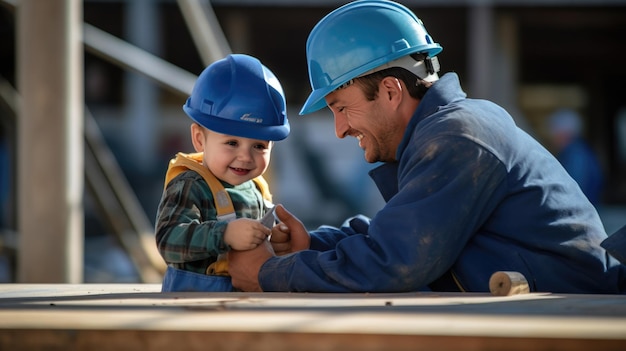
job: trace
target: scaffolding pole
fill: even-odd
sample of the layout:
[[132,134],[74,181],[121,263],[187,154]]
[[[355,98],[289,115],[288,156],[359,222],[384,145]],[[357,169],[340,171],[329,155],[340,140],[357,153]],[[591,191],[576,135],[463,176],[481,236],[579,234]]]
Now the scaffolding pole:
[[84,186],[83,175],[83,89],[82,2],[78,0],[21,0],[17,7],[17,80],[21,98],[17,124],[18,156],[18,216],[19,246],[17,265],[17,281],[21,283],[81,283],[83,278],[83,260],[84,224],[82,200]]

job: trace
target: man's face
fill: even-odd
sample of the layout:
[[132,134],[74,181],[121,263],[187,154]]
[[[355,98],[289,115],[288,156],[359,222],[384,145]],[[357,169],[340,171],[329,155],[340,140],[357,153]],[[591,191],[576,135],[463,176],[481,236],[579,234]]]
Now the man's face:
[[393,110],[384,98],[386,94],[380,92],[374,101],[368,101],[358,84],[352,84],[345,88],[339,89],[329,94],[325,98],[328,106],[333,113],[335,121],[335,130],[337,138],[343,138],[347,136],[351,136],[359,140],[359,145],[364,151],[366,161],[372,163],[380,161],[384,162],[395,161],[395,153],[404,132],[404,126],[400,123],[400,119],[395,116]]

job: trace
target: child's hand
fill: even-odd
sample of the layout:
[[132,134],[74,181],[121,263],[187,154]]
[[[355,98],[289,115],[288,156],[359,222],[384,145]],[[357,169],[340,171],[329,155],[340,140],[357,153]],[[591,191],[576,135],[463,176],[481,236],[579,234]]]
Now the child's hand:
[[224,242],[230,246],[233,250],[249,250],[255,248],[265,241],[272,231],[258,221],[246,218],[240,218],[228,223],[228,224],[224,233]]

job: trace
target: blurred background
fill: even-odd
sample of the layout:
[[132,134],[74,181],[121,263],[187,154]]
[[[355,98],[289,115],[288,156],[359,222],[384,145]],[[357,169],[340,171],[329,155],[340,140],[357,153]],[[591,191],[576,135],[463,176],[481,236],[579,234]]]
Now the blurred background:
[[[161,59],[193,78],[212,60],[198,46],[193,36],[203,32],[191,24],[189,3],[201,4],[203,11],[198,13],[211,28],[208,37],[222,39],[213,48],[256,56],[279,77],[285,91],[292,130],[290,137],[276,144],[268,177],[275,202],[283,204],[311,229],[323,224],[339,226],[346,217],[359,213],[371,216],[384,204],[366,172],[377,165],[367,164],[355,140],[340,140],[335,137],[332,115],[326,110],[302,117],[297,114],[310,91],[305,55],[306,38],[317,21],[345,1],[313,0],[215,0],[211,1],[139,0],[83,0],[82,19],[86,25],[83,76],[86,123],[86,173],[97,168],[91,159],[119,185],[100,186],[88,173],[84,194],[84,282],[144,282],[133,253],[132,234],[114,222],[107,196],[121,189],[127,196],[115,205],[135,213],[129,217],[142,219],[141,230],[153,226],[168,160],[178,151],[193,152],[189,137],[190,121],[181,108],[188,95],[165,85],[118,58],[126,51],[107,51],[97,44],[112,38]],[[407,0],[401,1],[421,18],[431,36],[445,48],[439,56],[442,72],[457,72],[469,97],[491,99],[509,110],[518,124],[558,156],[565,140],[577,137],[596,160],[601,187],[592,195],[609,234],[626,223],[626,71],[623,54],[626,50],[626,1],[618,0]],[[17,172],[17,114],[11,101],[17,92],[18,1],[0,1],[0,79],[2,83],[0,109],[0,282],[19,282],[17,270],[19,251]]]

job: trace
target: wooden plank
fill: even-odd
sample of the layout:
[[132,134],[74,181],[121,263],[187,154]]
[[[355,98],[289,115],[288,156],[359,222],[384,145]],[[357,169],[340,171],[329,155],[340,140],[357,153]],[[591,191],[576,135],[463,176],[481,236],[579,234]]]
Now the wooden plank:
[[20,330],[10,331],[0,330],[0,346],[14,351],[39,349],[49,351],[96,350],[100,351],[143,350],[168,351],[177,350],[247,350],[270,351],[320,351],[327,350],[358,351],[381,350],[443,351],[526,350],[564,350],[571,351],[608,350],[624,351],[624,342],[611,340],[549,339],[527,338],[496,338],[452,336],[445,337],[414,335],[385,336],[370,334],[318,334],[296,333],[263,333],[192,331],[170,331],[152,332],[140,330],[88,330],[82,331],[32,330]]
[[167,349],[223,349],[308,350],[339,349],[343,350],[406,349],[473,350],[500,349],[502,344],[511,350],[626,350],[626,295],[591,295],[529,294],[509,296],[492,296],[488,294],[411,293],[395,294],[308,294],[286,293],[161,293],[159,284],[141,284],[27,285],[0,285],[0,349],[58,349],[71,350],[94,349],[104,350],[117,348],[154,350]]

